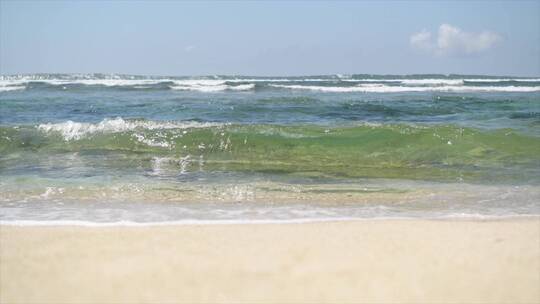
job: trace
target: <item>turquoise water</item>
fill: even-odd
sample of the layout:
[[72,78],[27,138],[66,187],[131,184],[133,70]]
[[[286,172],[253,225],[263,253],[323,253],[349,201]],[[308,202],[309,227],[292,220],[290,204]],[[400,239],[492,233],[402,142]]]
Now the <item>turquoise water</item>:
[[82,75],[39,74],[0,76],[0,220],[13,223],[34,222],[44,223],[77,221],[99,223],[135,222],[146,223],[196,221],[302,220],[393,217],[478,217],[540,215],[540,79],[468,75],[343,75],[288,77],[213,76],[205,77],[158,77],[100,74]]

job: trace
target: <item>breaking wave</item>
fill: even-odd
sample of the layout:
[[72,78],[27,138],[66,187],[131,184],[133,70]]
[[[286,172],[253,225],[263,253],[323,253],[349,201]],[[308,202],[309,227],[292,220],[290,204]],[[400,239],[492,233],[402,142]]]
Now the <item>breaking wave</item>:
[[73,140],[77,140],[89,135],[97,133],[117,133],[136,130],[154,130],[181,129],[214,127],[224,125],[221,124],[205,122],[205,123],[189,121],[183,122],[160,122],[144,120],[125,120],[119,117],[112,119],[105,119],[98,123],[87,123],[68,121],[60,123],[53,123],[41,124],[37,126],[38,130],[48,133],[55,132],[61,134],[65,141]]
[[176,90],[198,91],[203,92],[215,92],[228,90],[241,91],[246,91],[251,90],[255,88],[255,84],[234,84],[236,85],[229,84],[225,81],[215,80],[178,80],[173,82],[175,84],[170,86],[171,89]]
[[540,86],[536,86],[532,87],[528,86],[391,86],[380,84],[362,84],[355,86],[344,87],[342,86],[320,86],[298,85],[269,84],[269,86],[277,88],[297,90],[306,90],[324,92],[333,92],[337,93],[344,92],[386,93],[405,92],[427,92],[431,91],[446,92],[536,92],[540,91]]
[[52,78],[44,78],[28,76],[22,77],[16,77],[0,76],[0,91],[4,91],[21,90],[29,88],[48,86],[51,88],[59,88],[63,90],[76,86],[85,86],[92,87],[97,86],[111,88],[140,89],[165,89],[208,92],[216,92],[229,90],[238,91],[246,91],[255,89],[255,83],[247,83],[243,80],[225,80],[203,79],[184,79],[162,78],[137,78],[133,79],[129,78]]
[[421,76],[416,75],[399,77],[383,76],[364,77],[326,76],[265,77],[227,76],[187,77],[158,77],[127,75],[84,74],[80,75],[64,74],[37,74],[35,75],[22,75],[0,76],[0,92],[18,91],[28,89],[54,89],[67,90],[98,87],[102,89],[145,90],[168,90],[201,92],[205,93],[235,91],[252,91],[260,88],[271,89],[299,89],[326,92],[374,92],[378,93],[438,91],[475,92],[533,92],[540,91],[540,78],[496,78],[462,77],[454,76],[450,77],[429,75]]
[[[262,125],[243,125],[173,121],[125,120],[121,118],[104,120],[98,123],[67,122],[34,126],[0,127],[0,151],[5,157],[27,151],[33,154],[53,155],[59,153],[117,153],[141,160],[158,157],[178,159],[183,172],[203,166],[207,170],[318,174],[333,176],[403,178],[441,180],[484,180],[505,177],[526,177],[528,181],[540,179],[535,169],[540,165],[540,142],[537,137],[522,135],[507,129],[489,131],[463,127],[396,124],[363,124],[345,127]],[[134,166],[133,161],[126,166]]]

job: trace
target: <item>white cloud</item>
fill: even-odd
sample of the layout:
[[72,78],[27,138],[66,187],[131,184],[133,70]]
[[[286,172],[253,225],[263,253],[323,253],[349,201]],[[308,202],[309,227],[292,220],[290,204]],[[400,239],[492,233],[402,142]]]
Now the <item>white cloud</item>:
[[432,46],[431,37],[431,33],[428,31],[424,29],[422,31],[412,35],[410,38],[410,44],[416,48],[424,50],[431,50]]
[[184,46],[184,51],[186,52],[190,52],[194,50],[195,48],[195,46],[193,45],[189,45],[185,47]]
[[420,32],[411,35],[410,40],[410,45],[414,48],[438,55],[469,54],[477,54],[485,51],[493,47],[502,38],[497,34],[489,31],[485,31],[477,33],[467,32],[463,31],[459,28],[448,24],[443,24],[439,27],[436,39],[432,39],[432,33],[424,29]]

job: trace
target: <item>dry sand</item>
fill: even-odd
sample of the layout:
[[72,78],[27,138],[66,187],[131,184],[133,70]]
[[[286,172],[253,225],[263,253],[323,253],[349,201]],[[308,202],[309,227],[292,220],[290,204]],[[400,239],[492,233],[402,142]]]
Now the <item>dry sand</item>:
[[88,228],[80,227],[0,227],[0,299],[1,303],[154,302],[268,302],[368,302],[373,303],[396,302],[419,303],[423,302],[468,303],[540,303],[540,218],[519,220],[491,221],[430,221],[392,220],[295,224]]

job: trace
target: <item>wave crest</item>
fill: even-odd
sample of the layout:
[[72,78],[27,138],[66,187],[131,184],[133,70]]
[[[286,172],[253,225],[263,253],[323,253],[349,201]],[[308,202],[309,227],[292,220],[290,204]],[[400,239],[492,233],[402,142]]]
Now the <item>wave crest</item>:
[[26,75],[0,76],[0,92],[4,92],[31,89],[59,89],[64,90],[99,87],[126,90],[142,90],[140,89],[191,91],[207,93],[216,92],[239,91],[250,91],[259,88],[283,88],[312,90],[324,92],[413,92],[436,91],[476,92],[533,92],[540,91],[540,78],[535,78],[483,77],[479,76],[445,77],[439,78],[435,75],[412,76],[367,76],[359,78],[332,76],[265,77],[233,76],[198,77],[140,76],[128,75],[110,75],[96,74],[84,75],[48,74]]
[[172,82],[175,84],[169,87],[174,90],[198,91],[201,92],[216,92],[228,90],[240,91],[244,91],[251,90],[255,88],[255,84],[245,84],[233,85],[226,83],[229,81],[221,80],[177,80]]
[[355,86],[348,87],[332,86],[317,86],[295,85],[291,85],[269,84],[270,87],[298,90],[305,90],[325,92],[333,92],[337,93],[346,92],[384,93],[403,92],[427,92],[431,91],[450,92],[536,92],[540,91],[540,86],[527,87],[523,86],[484,86],[480,87],[464,86],[391,86],[380,84],[362,84]]
[[139,129],[143,130],[170,129],[208,128],[209,127],[223,126],[225,124],[212,123],[206,122],[204,123],[191,121],[179,122],[161,122],[141,120],[125,120],[120,117],[112,119],[107,118],[98,123],[88,123],[74,122],[70,120],[62,123],[54,123],[40,124],[37,128],[39,130],[47,133],[54,132],[60,133],[63,138],[67,141],[72,140],[78,140],[86,136],[98,133],[116,133],[135,130]]

